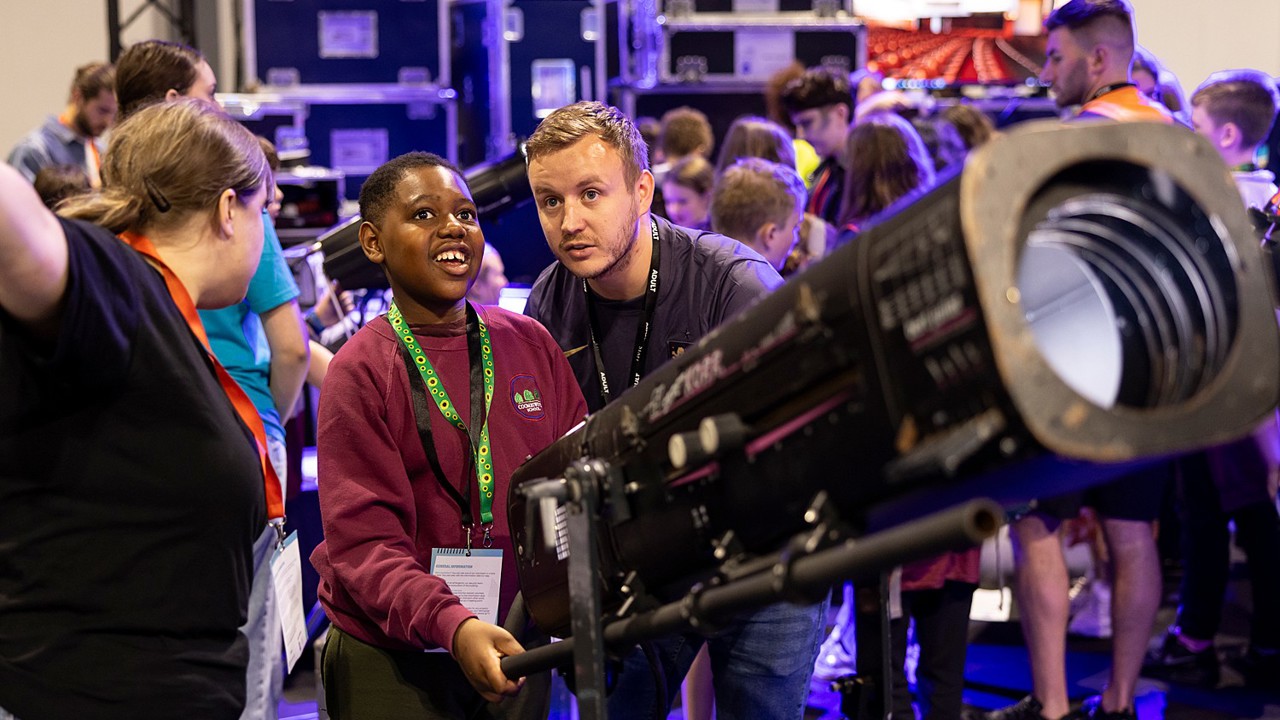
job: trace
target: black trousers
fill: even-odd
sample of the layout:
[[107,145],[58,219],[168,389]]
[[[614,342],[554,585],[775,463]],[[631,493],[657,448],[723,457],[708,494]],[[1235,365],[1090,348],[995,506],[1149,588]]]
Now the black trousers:
[[[903,617],[889,623],[893,717],[899,720],[915,717],[905,670],[908,623],[914,619],[916,640],[920,646],[920,656],[917,668],[917,702],[922,720],[960,720],[963,705],[962,697],[968,637],[968,621],[975,584],[947,581],[941,589],[901,592]],[[856,625],[858,675],[873,677],[878,682],[883,676],[880,613],[874,606],[874,583],[858,585]],[[872,717],[884,717],[877,698],[872,698],[867,707]]]
[[1177,624],[1188,637],[1207,640],[1214,638],[1220,627],[1225,592],[1229,578],[1229,543],[1228,520],[1235,520],[1237,543],[1247,556],[1247,568],[1251,586],[1253,612],[1250,642],[1257,648],[1280,649],[1280,551],[1280,520],[1273,502],[1256,502],[1229,513],[1223,510],[1219,489],[1208,472],[1188,472],[1180,474],[1178,487],[1181,503],[1180,514],[1184,571]]
[[528,677],[521,693],[498,704],[488,703],[475,691],[455,660],[447,654],[388,650],[369,645],[331,626],[323,652],[322,671],[328,714],[332,720],[402,720],[406,718],[421,720],[536,720],[548,717],[550,697],[550,672]]

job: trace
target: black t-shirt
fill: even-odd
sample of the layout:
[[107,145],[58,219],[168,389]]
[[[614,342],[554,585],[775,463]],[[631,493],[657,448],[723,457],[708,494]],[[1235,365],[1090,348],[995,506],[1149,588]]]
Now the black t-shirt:
[[593,301],[602,336],[600,340],[601,354],[604,360],[606,377],[615,397],[627,388],[631,377],[631,367],[634,356],[636,335],[644,314],[644,297],[622,301],[609,300],[594,296]]
[[[679,227],[655,215],[661,245],[658,296],[642,376],[648,375],[783,282],[776,270],[756,252],[737,241],[718,234]],[[592,413],[603,406],[590,338],[586,298],[581,281],[557,261],[541,273],[532,290],[524,312],[542,323],[566,354]],[[621,395],[629,375],[639,319],[643,312],[643,296],[639,297],[634,316],[615,309],[610,319],[606,301],[595,300],[603,336],[601,349],[614,399]]]
[[806,211],[821,218],[831,225],[838,227],[843,199],[846,170],[833,158],[827,158],[820,164],[811,177],[812,188],[806,206]]
[[163,279],[137,253],[99,227],[63,221],[69,248],[69,278],[59,336],[51,346],[36,343],[11,319],[0,312],[0,706],[24,720],[47,718],[238,718],[243,703],[247,644],[236,628],[244,622],[252,572],[251,546],[266,522],[262,471],[248,432],[221,389],[204,352],[168,295]]

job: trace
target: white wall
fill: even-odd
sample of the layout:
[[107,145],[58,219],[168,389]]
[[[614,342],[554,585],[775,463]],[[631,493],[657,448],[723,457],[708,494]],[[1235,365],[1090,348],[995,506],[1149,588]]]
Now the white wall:
[[1131,0],[1135,10],[1138,42],[1149,49],[1176,75],[1188,95],[1213,71],[1231,68],[1252,68],[1280,77],[1280,3],[1275,0]]
[[[47,116],[60,112],[66,103],[75,69],[88,62],[106,60],[108,55],[107,4],[104,0],[0,0],[0,99],[5,112],[0,112],[0,159],[7,156],[13,145],[25,134],[42,123]],[[125,45],[151,38],[169,39],[175,37],[169,25],[154,8],[147,8],[122,36]],[[143,5],[142,0],[118,0],[123,20]],[[217,0],[229,8],[231,0]],[[230,9],[218,11],[230,18]]]
[[99,0],[4,0],[0,7],[0,92],[5,110],[0,115],[0,156],[6,156],[14,144],[26,133],[43,122],[46,116],[59,112],[65,105],[76,67],[95,60],[105,60],[107,56],[106,3]]

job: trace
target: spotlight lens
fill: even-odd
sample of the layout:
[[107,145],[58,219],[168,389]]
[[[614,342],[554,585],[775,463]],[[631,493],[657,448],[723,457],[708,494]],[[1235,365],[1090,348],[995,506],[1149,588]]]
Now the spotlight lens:
[[1197,203],[1167,175],[1122,162],[1094,162],[1071,167],[1042,187],[1027,209],[1016,282],[1033,339],[1048,365],[1071,388],[1098,406],[1156,407],[1186,401],[1212,381],[1225,362],[1238,326],[1237,288],[1226,241]]
[[1050,245],[1030,245],[1024,252],[1019,267],[1017,280],[1026,317],[1036,345],[1050,366],[1067,385],[1098,406],[1108,408],[1114,406],[1119,390],[1122,371],[1122,350],[1115,311],[1098,277],[1091,267],[1072,252]]

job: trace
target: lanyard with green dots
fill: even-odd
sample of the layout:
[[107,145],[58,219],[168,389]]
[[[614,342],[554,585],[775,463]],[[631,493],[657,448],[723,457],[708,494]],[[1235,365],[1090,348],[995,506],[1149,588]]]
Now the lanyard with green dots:
[[[485,525],[485,547],[492,544],[488,528],[493,522],[492,510],[494,486],[488,416],[494,389],[494,365],[489,333],[486,326],[472,305],[467,303],[467,330],[470,372],[472,420],[470,430],[458,414],[435,370],[394,302],[386,317],[400,339],[407,366],[416,367],[426,390],[445,419],[469,437],[479,490],[481,522]],[[417,411],[419,433],[438,479],[459,506],[467,533],[467,545],[470,550],[470,527],[474,522],[467,493],[461,493],[444,478],[430,438],[430,420]],[[483,387],[483,423],[479,418],[479,389]]]

